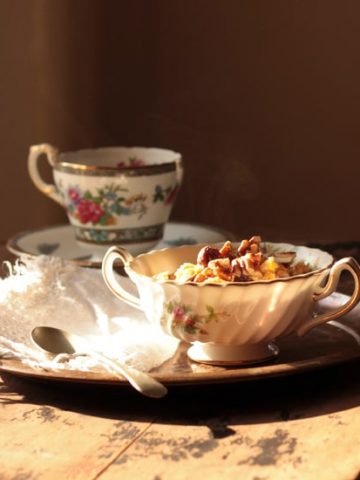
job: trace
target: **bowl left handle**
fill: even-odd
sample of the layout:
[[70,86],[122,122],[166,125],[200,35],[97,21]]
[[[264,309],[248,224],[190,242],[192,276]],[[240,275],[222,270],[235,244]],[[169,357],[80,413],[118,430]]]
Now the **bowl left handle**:
[[117,260],[121,260],[124,267],[128,266],[133,259],[132,255],[125,249],[117,246],[113,246],[105,253],[102,263],[102,275],[107,286],[114,295],[129,305],[139,310],[143,311],[139,298],[126,291],[120,284],[115,276],[114,265]]
[[360,300],[360,266],[353,257],[347,257],[338,261],[331,267],[327,283],[321,291],[313,294],[313,300],[318,301],[328,296],[335,291],[341,274],[345,270],[349,271],[353,278],[354,282],[354,290],[349,300],[342,306],[334,310],[316,316],[309,321],[301,325],[297,330],[298,335],[302,336],[303,335],[313,328],[319,325],[338,318],[344,315],[354,308]]

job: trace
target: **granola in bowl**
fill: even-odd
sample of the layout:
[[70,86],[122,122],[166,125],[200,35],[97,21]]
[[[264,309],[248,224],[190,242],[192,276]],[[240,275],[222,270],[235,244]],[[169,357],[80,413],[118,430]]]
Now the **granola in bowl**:
[[199,283],[215,283],[220,284],[230,282],[247,282],[290,277],[310,272],[311,268],[309,264],[296,259],[296,251],[268,251],[260,236],[254,236],[249,239],[242,240],[238,246],[234,246],[229,240],[221,246],[217,247],[206,245],[198,253],[196,263],[184,262],[173,272],[161,272],[153,276],[156,280],[163,281],[171,280],[180,283],[194,282]]

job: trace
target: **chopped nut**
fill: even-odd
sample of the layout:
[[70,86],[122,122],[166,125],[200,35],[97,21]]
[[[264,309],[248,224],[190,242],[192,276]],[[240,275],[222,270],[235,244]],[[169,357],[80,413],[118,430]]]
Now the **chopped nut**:
[[249,247],[250,244],[248,240],[242,240],[239,247],[238,248],[237,255],[240,256],[244,255]]
[[254,243],[260,245],[260,244],[262,240],[260,236],[254,236],[250,238],[249,243],[252,244]]
[[210,261],[221,257],[221,255],[218,249],[208,246],[204,246],[199,252],[197,258],[197,263],[198,265],[207,266]]
[[209,262],[208,267],[211,268],[222,268],[228,270],[230,269],[231,265],[231,260],[228,258],[218,258],[220,259],[216,259]]
[[233,274],[231,268],[231,263],[230,258],[224,258],[220,259],[216,259],[209,262],[208,267],[213,271],[214,275],[219,277],[226,281],[232,281],[233,277]]
[[243,273],[242,268],[240,262],[241,260],[238,258],[236,258],[232,260],[231,265],[231,270],[235,276],[242,276]]
[[234,258],[233,248],[231,243],[230,241],[226,241],[223,246],[219,249],[220,255],[223,257]]
[[250,252],[254,254],[255,254],[259,252],[259,245],[255,243],[254,243],[250,245]]

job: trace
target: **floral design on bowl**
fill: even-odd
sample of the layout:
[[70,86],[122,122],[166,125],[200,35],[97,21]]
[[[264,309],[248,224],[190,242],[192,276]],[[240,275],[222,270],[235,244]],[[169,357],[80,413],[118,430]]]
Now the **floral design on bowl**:
[[[181,265],[188,262],[194,263],[204,245],[173,247],[150,252],[134,257],[124,248],[111,247],[104,256],[102,267],[104,280],[111,291],[124,302],[144,312],[150,322],[157,323],[168,334],[192,344],[188,352],[190,359],[201,362],[224,365],[259,363],[274,357],[279,351],[274,343],[278,338],[291,334],[302,336],[318,325],[340,317],[352,309],[360,301],[360,267],[352,257],[344,258],[335,262],[333,257],[326,252],[308,247],[266,242],[267,252],[294,252],[298,261],[311,265],[311,271],[288,277],[216,284],[198,283],[189,281],[181,282],[158,278],[158,273],[173,272]],[[335,292],[341,273],[345,270],[351,273],[354,281],[353,294],[343,306],[320,315],[315,314],[317,302]],[[120,260],[124,265],[125,271],[138,290],[140,296],[135,296],[124,289],[115,275],[113,265]]]
[[203,326],[211,322],[219,322],[221,317],[227,315],[225,312],[217,313],[211,305],[206,305],[206,313],[202,314],[198,314],[191,305],[187,305],[177,301],[171,301],[164,304],[163,315],[160,322],[164,329],[179,330],[184,334],[191,335],[208,335],[208,331]]

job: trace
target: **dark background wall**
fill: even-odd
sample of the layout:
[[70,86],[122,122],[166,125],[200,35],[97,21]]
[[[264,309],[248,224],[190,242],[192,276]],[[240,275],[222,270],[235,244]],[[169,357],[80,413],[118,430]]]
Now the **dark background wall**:
[[0,0],[0,150],[2,170],[0,241],[22,230],[66,221],[61,209],[37,191],[28,178],[25,166],[29,145],[47,141],[64,150],[93,146],[132,145],[167,147],[183,153],[186,170],[184,182],[172,219],[211,224],[243,234],[259,233],[269,239],[334,240],[360,239],[360,225],[358,221],[360,162],[359,114],[360,110],[360,2],[344,0],[178,0]]

